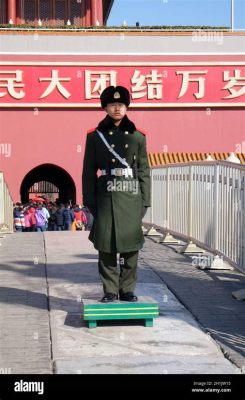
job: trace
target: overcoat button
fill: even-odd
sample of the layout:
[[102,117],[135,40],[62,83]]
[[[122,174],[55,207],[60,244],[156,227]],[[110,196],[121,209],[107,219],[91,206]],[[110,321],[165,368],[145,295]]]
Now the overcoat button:
[[125,130],[125,134],[128,134],[130,132],[126,131]]
[[128,144],[125,144],[125,148],[128,148]]
[[109,135],[112,135],[114,133],[111,131],[110,130]]
[[114,159],[112,159],[113,164],[116,160]]
[[114,148],[115,146],[115,144],[111,144],[111,147]]

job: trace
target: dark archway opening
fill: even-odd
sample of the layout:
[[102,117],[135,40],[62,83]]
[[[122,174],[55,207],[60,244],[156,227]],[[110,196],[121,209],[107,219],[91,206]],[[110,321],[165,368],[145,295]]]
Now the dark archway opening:
[[[21,200],[22,203],[28,203],[31,197],[32,187],[35,185],[40,186],[39,183],[42,183],[42,189],[46,187],[50,190],[48,183],[55,186],[58,190],[58,201],[61,203],[69,203],[76,204],[76,189],[75,184],[71,176],[63,169],[55,165],[51,164],[43,164],[31,170],[25,177],[22,182],[20,190]],[[47,184],[43,186],[43,182],[46,182]],[[43,190],[43,194],[45,197],[45,190]]]

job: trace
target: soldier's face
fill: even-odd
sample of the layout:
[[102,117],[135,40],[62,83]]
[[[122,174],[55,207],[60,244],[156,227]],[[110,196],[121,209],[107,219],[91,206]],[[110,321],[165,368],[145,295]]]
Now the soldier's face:
[[119,121],[126,115],[127,109],[126,105],[122,103],[110,103],[106,106],[105,110],[110,117],[115,121]]

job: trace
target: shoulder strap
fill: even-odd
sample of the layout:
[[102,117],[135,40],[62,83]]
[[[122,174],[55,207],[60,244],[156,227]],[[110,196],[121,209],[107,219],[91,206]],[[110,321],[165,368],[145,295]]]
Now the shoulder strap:
[[93,129],[89,129],[87,132],[87,134],[89,134],[93,132],[95,132],[96,128],[91,128]]
[[146,132],[145,132],[141,129],[136,128],[136,130],[145,136],[146,136]]
[[117,153],[114,150],[109,144],[105,138],[103,134],[103,133],[98,130],[97,131],[97,132],[101,139],[104,143],[108,149],[122,164],[128,168],[130,168],[129,164]]

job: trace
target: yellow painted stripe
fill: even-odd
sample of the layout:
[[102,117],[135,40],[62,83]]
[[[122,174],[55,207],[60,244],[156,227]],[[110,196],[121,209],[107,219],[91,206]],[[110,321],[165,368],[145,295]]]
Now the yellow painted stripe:
[[96,311],[100,310],[102,311],[106,311],[117,310],[115,311],[122,310],[156,310],[156,307],[146,307],[138,308],[140,307],[134,308],[136,307],[126,308],[116,308],[118,307],[114,308],[91,308],[93,309],[87,308],[85,306],[85,311]]
[[[228,157],[229,153],[217,153],[219,152],[211,153],[184,153],[178,152],[180,153],[149,153],[148,156],[150,166],[158,166],[167,164],[178,163],[188,162],[195,161],[204,161],[207,157],[210,154],[214,160],[224,160]],[[237,152],[236,155],[239,159],[241,163],[241,164],[245,164],[245,156],[244,152],[242,153]]]
[[145,313],[131,313],[125,314],[121,313],[103,314],[86,314],[85,312],[84,316],[86,317],[91,316],[117,316],[122,315],[120,316],[131,315],[159,315],[159,313],[157,312],[147,312]]

